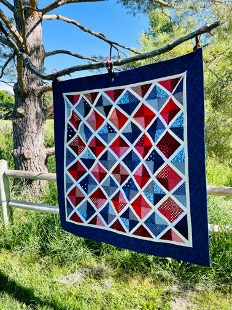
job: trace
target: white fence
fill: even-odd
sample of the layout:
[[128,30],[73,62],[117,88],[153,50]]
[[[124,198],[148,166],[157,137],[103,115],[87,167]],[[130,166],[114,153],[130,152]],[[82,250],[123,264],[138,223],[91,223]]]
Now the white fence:
[[[30,179],[37,180],[41,180],[56,181],[56,173],[49,173],[31,172],[25,171],[9,170],[7,166],[7,162],[4,160],[0,160],[0,204],[2,208],[3,220],[6,227],[9,223],[12,211],[12,208],[20,208],[35,211],[46,212],[48,213],[59,214],[59,207],[55,206],[41,204],[24,201],[16,200],[11,200],[10,193],[9,177],[18,178]],[[207,186],[207,191],[208,195],[232,196],[232,187],[218,186]],[[211,230],[218,231],[218,225],[209,225]],[[229,227],[225,227],[225,229],[229,229]]]

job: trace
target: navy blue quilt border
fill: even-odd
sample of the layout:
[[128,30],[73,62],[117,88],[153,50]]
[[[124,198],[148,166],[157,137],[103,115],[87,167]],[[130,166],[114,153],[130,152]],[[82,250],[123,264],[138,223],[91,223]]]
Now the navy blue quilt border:
[[[78,78],[60,82],[57,80],[53,80],[54,111],[55,127],[55,148],[57,175],[58,197],[60,212],[61,223],[64,230],[82,237],[108,243],[117,246],[122,247],[126,244],[125,248],[135,251],[165,257],[169,257],[193,263],[210,266],[209,249],[207,207],[206,181],[205,172],[205,144],[204,111],[203,70],[202,50],[198,49],[197,51],[177,58],[157,63],[118,73],[113,80],[110,74],[93,75],[88,77]],[[65,209],[65,200],[63,188],[64,182],[64,150],[63,146],[65,123],[65,107],[62,93],[90,90],[122,86],[130,82],[130,84],[142,82],[163,77],[182,73],[187,70],[187,111],[188,127],[187,125],[189,169],[191,217],[192,229],[193,247],[185,247],[171,244],[154,242],[136,239],[91,227],[85,227],[66,222]]]

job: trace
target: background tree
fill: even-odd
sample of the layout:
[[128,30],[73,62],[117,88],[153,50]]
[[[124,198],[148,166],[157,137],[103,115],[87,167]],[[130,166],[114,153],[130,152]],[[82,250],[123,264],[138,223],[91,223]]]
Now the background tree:
[[[139,51],[144,52],[151,51],[158,48],[179,37],[184,33],[200,24],[202,21],[202,16],[208,16],[203,19],[209,22],[217,19],[221,21],[221,26],[213,35],[207,34],[201,37],[200,43],[203,47],[205,67],[205,84],[206,106],[206,131],[207,153],[209,157],[216,156],[219,161],[227,160],[231,162],[232,154],[232,137],[231,133],[232,115],[232,107],[230,103],[232,100],[232,51],[230,47],[232,46],[232,21],[231,17],[232,11],[232,3],[225,1],[213,1],[211,6],[208,6],[209,2],[205,1],[205,6],[200,1],[198,5],[193,1],[191,5],[185,1],[181,10],[173,11],[174,9],[165,8],[162,15],[159,9],[152,10],[148,13],[149,19],[149,30],[141,34]],[[126,66],[133,67],[148,64],[157,61],[164,60],[182,55],[192,51],[195,44],[195,40],[188,41],[176,47],[169,52],[150,59],[142,60]],[[138,8],[146,11],[150,6],[150,2],[146,1]],[[129,8],[131,1],[126,1]]]
[[0,90],[0,119],[10,119],[12,115],[12,111],[14,102],[14,96],[12,94],[5,90]]
[[[13,153],[15,165],[15,169],[28,170],[46,172],[46,158],[51,154],[51,150],[46,150],[44,146],[44,137],[46,114],[46,108],[43,103],[43,94],[47,91],[51,90],[51,86],[44,83],[44,80],[51,80],[67,74],[73,72],[84,69],[95,69],[106,66],[104,62],[92,57],[79,55],[71,51],[61,50],[57,50],[49,52],[45,51],[42,38],[42,22],[45,20],[60,20],[64,22],[69,23],[94,36],[110,45],[111,50],[115,51],[116,55],[121,55],[121,49],[125,49],[131,51],[135,56],[128,59],[117,60],[114,65],[122,65],[128,63],[137,59],[151,57],[151,55],[139,55],[140,52],[110,40],[102,34],[86,28],[76,21],[64,16],[56,14],[49,15],[50,12],[62,6],[72,3],[98,1],[100,0],[57,0],[53,1],[43,8],[39,8],[39,0],[16,0],[12,1],[4,0],[0,0],[2,9],[0,9],[0,43],[5,52],[6,60],[2,65],[2,74],[3,76],[10,64],[15,64],[16,70],[17,81],[14,85],[15,103],[13,113],[13,138],[14,142]],[[44,58],[61,53],[69,55],[90,61],[92,64],[81,65],[66,69],[61,70],[55,74],[46,74],[44,71]],[[134,2],[143,5],[150,5],[161,8],[169,6],[177,7],[180,1],[170,1],[167,3],[162,0],[155,0],[151,1],[118,1],[125,5],[131,6]],[[162,53],[181,43],[180,40],[162,50]],[[195,30],[190,36],[186,36],[182,41],[186,40],[199,34],[199,30]],[[205,27],[203,32],[206,32],[219,24],[212,27]],[[7,11],[11,13],[7,17]],[[184,6],[181,3],[180,8]],[[160,54],[159,50],[156,55]]]

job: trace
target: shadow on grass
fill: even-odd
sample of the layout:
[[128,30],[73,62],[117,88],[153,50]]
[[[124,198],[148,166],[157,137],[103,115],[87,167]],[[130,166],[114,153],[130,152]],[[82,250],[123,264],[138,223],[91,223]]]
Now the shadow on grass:
[[19,284],[15,281],[11,279],[5,274],[1,272],[0,273],[0,292],[4,292],[11,296],[12,297],[17,301],[23,303],[31,309],[37,309],[37,306],[46,306],[56,310],[68,310],[62,306],[57,304],[56,301],[52,300],[43,300],[39,297],[35,296],[33,288],[26,288]]

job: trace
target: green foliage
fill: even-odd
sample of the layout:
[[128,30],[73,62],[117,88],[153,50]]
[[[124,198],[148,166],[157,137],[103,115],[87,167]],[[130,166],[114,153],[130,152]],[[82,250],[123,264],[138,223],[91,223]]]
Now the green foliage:
[[14,96],[10,93],[5,90],[0,90],[0,100],[1,104],[2,102],[6,103],[10,103],[14,104]]
[[0,159],[3,159],[7,161],[8,163],[8,167],[12,170],[14,166],[12,153],[11,153],[13,149],[13,136],[11,123],[10,121],[2,120],[0,118],[0,133],[1,131],[0,138]]
[[231,164],[229,160],[228,161],[220,162],[218,158],[216,157],[208,157],[206,163],[207,178],[207,182],[209,185],[222,186],[232,186],[232,177]]
[[15,100],[14,101],[14,96],[10,93],[4,90],[0,90],[0,118],[7,119],[9,119],[11,115],[13,109],[13,105]]
[[[11,121],[5,120],[0,120],[0,133],[1,131],[0,140],[0,159],[4,159],[7,160],[9,169],[14,169],[14,163],[12,154],[13,146],[13,140],[12,125]],[[45,137],[45,147],[48,148],[54,146],[54,121],[52,120],[47,120],[46,124]],[[48,164],[47,164],[49,172],[55,172],[55,160],[54,156],[50,156],[48,159]]]
[[207,151],[209,157],[216,156],[222,161],[229,160],[231,161],[232,153],[232,137],[231,133],[232,115],[232,107],[230,103],[232,100],[232,51],[228,47],[232,45],[232,23],[231,19],[232,7],[231,5],[226,8],[219,6],[215,9],[215,15],[221,19],[222,25],[214,34],[209,45],[205,50],[205,88],[207,108],[206,107]]
[[[192,30],[196,28],[201,19],[203,14],[204,20],[212,22],[219,19],[223,25],[213,32],[213,36],[205,35],[201,35],[201,44],[203,47],[205,67],[206,123],[206,136],[207,156],[210,158],[215,156],[222,162],[231,161],[232,155],[232,137],[231,133],[232,115],[232,107],[230,103],[232,100],[232,77],[232,52],[228,47],[232,45],[232,22],[231,18],[232,8],[232,4],[225,5],[222,1],[204,9],[204,13],[200,11],[196,11],[193,2],[190,10],[183,9],[178,11],[163,10],[162,14],[158,9],[149,11],[149,15],[150,26],[149,31],[142,33],[140,39],[140,51],[144,52],[153,50],[165,45]],[[168,59],[192,52],[195,42],[188,41],[178,46],[171,51],[154,58],[140,61],[135,64],[131,64],[130,67],[134,67]],[[183,5],[187,8],[187,1],[183,1]]]
[[[180,304],[179,309],[184,309],[183,303],[193,309],[193,305],[202,309],[211,310],[210,304],[215,306],[215,310],[221,304],[223,309],[229,309],[229,303],[231,284],[232,256],[232,235],[231,231],[210,234],[210,247],[212,264],[211,268],[198,266],[171,259],[161,258],[125,250],[103,243],[77,237],[62,230],[58,216],[44,213],[15,209],[13,216],[13,221],[6,230],[0,221],[0,309],[56,309],[60,310],[71,309],[92,309],[127,310],[142,309],[147,310],[154,309],[171,310],[175,299],[175,304]],[[217,197],[209,197],[209,218],[211,223],[222,225],[231,225],[232,218],[231,207],[231,198]],[[218,178],[221,185],[231,185],[232,175],[230,168],[220,163],[214,158],[207,161],[208,175],[208,180],[213,183]],[[43,196],[37,197],[32,194],[24,194],[21,188],[13,190],[11,199],[16,199],[39,202],[52,205],[57,205],[57,194],[55,182],[50,182],[47,191]],[[47,127],[48,140],[52,138],[53,120],[48,120]],[[9,137],[8,137],[4,143],[6,149]],[[4,126],[10,122],[2,121],[0,127],[4,122]],[[205,303],[204,297],[209,303]]]
[[43,97],[43,106],[46,108],[51,107],[53,104],[53,96],[51,91],[47,92],[46,91]]
[[[210,234],[210,246],[212,267],[202,267],[170,259],[156,257],[117,248],[107,244],[79,238],[62,230],[58,216],[14,209],[13,221],[7,230],[0,224],[0,309],[32,309],[59,310],[74,309],[113,310],[117,309],[170,310],[175,307],[179,309],[231,309],[232,232],[228,230]],[[207,110],[207,176],[209,184],[232,186],[232,175],[229,157],[231,144],[230,117],[231,110],[225,101],[232,100],[229,93],[230,85],[228,81],[231,57],[226,47],[228,43],[227,32],[232,30],[229,22],[217,35],[210,39],[219,45],[208,45],[205,49]],[[151,27],[150,31],[141,35],[141,50],[154,49],[167,43],[197,25],[187,14],[186,24],[180,23],[181,11],[172,24],[169,16],[154,12],[150,12]],[[219,197],[209,197],[209,223],[224,225],[231,225],[232,220],[231,205],[231,198]],[[10,124],[3,120],[0,124],[0,158],[5,158],[13,168],[11,152],[12,146],[12,132]],[[24,195],[21,189],[21,196],[16,187],[12,194],[12,198],[40,202],[46,204],[57,205],[57,192],[55,182],[49,182],[47,191],[40,197]],[[189,42],[160,57],[155,61],[177,56],[192,50],[193,42]],[[53,144],[53,120],[47,120],[45,145],[50,148]],[[54,157],[49,157],[49,171],[55,171]],[[48,107],[50,103],[49,97],[44,100],[44,106]],[[218,46],[222,46],[220,51],[212,47]],[[226,18],[226,12],[218,12]],[[208,36],[203,42],[209,42]],[[216,72],[219,81],[212,72]],[[200,6],[203,1],[198,1]]]

